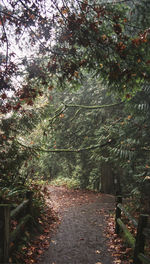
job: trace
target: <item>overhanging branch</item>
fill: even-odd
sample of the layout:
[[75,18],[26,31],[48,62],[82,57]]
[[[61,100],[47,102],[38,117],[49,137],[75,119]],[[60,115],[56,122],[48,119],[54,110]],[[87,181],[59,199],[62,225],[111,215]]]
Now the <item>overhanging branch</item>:
[[109,139],[108,141],[102,144],[99,144],[83,148],[75,149],[47,149],[35,147],[26,146],[20,142],[18,140],[18,144],[25,148],[27,148],[33,151],[41,152],[54,153],[59,153],[63,152],[64,154],[64,152],[69,153],[80,153],[80,152],[92,150],[98,148],[102,148],[108,145],[113,143],[114,141],[114,139]]
[[73,107],[77,108],[76,107],[87,109],[94,110],[92,109],[97,109],[106,108],[113,107],[124,103],[122,102],[118,102],[120,103],[116,103],[107,105],[93,105],[95,106],[91,105],[92,106],[85,105],[71,104],[65,104],[66,109],[68,107],[69,108],[70,107],[74,108]]

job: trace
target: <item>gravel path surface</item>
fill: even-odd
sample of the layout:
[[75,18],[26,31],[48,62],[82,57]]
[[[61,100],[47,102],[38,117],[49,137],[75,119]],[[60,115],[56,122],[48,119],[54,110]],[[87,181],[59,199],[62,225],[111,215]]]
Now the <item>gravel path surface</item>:
[[108,250],[107,243],[107,239],[104,233],[104,230],[106,226],[106,216],[109,212],[109,211],[114,209],[114,197],[109,195],[99,194],[91,192],[75,191],[69,190],[64,187],[50,187],[51,201],[55,208],[58,212],[60,216],[61,220],[57,232],[53,234],[49,248],[46,252],[39,264],[113,264],[113,260]]

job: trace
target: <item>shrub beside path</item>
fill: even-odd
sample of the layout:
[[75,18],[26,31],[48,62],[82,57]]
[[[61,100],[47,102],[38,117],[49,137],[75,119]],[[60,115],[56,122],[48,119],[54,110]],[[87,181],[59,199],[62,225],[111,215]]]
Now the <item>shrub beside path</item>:
[[108,249],[107,242],[108,242],[105,232],[107,223],[106,222],[107,215],[110,211],[114,210],[114,196],[102,194],[89,191],[73,190],[68,189],[64,186],[58,187],[50,186],[49,189],[51,200],[48,201],[54,208],[55,211],[57,211],[60,218],[60,223],[57,230],[52,235],[49,249],[47,250],[38,264],[113,264],[113,259]]

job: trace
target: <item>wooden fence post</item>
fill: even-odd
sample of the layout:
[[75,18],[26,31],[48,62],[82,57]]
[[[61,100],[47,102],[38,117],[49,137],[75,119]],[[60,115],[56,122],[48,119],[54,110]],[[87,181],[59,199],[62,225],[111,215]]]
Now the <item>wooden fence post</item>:
[[122,203],[122,197],[121,196],[117,196],[116,198],[116,207],[115,222],[115,233],[118,234],[119,234],[120,230],[119,224],[117,223],[117,219],[120,218],[121,218],[121,209],[117,207],[118,204],[121,203]]
[[146,228],[148,220],[148,215],[144,214],[141,214],[139,218],[137,230],[136,240],[135,245],[134,254],[134,258],[133,260],[134,264],[140,264],[144,263],[138,258],[139,253],[144,253],[145,239],[145,237],[143,233],[143,229]]
[[9,261],[9,245],[10,227],[10,205],[8,204],[1,204],[0,207],[0,263],[8,263]]

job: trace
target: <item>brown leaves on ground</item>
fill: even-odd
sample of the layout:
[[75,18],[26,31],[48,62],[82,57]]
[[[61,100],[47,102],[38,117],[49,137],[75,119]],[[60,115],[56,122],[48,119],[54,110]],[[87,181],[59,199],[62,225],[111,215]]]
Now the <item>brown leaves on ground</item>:
[[72,206],[79,205],[86,203],[90,203],[94,202],[96,198],[102,196],[102,194],[100,193],[88,190],[74,189],[68,189],[65,185],[63,186],[49,186],[48,188],[49,194],[51,199],[46,201],[52,206],[55,212],[60,212]]
[[116,234],[115,233],[115,220],[113,216],[107,216],[106,218],[107,224],[107,228],[105,231],[105,235],[109,240],[108,244],[109,248],[108,250],[109,250],[114,259],[113,263],[116,264],[128,264],[133,263],[132,259],[132,255],[133,253],[132,249],[127,247],[127,246],[121,237],[120,237]]
[[[40,256],[45,252],[45,250],[49,248],[50,242],[50,231],[55,231],[59,223],[59,219],[57,215],[52,208],[48,207],[47,207],[43,213],[42,217],[38,219],[39,224],[41,231],[35,236],[33,240],[29,239],[29,242],[24,243],[18,251],[13,254],[13,259],[15,258],[18,262],[16,263],[28,264],[37,263],[37,260],[38,262]],[[9,260],[9,263],[13,263],[13,261],[11,257]],[[25,233],[29,233],[28,234],[30,233],[26,231]],[[33,228],[34,230],[34,225]]]
[[[17,259],[17,261],[21,263],[28,264],[37,263],[41,255],[49,248],[51,235],[57,228],[58,224],[60,223],[60,219],[58,217],[58,213],[60,213],[64,210],[71,206],[80,205],[84,203],[90,203],[94,201],[96,197],[102,196],[102,194],[87,190],[69,189],[65,186],[58,186],[60,187],[52,186],[44,186],[41,188],[41,192],[44,192],[46,197],[47,207],[44,212],[41,218],[38,219],[39,225],[41,226],[43,231],[38,235],[31,241],[22,245],[21,249],[13,254],[13,258]],[[14,261],[10,257],[9,262],[11,263]]]
[[[39,223],[42,227],[42,231],[34,240],[29,242],[28,245],[22,246],[20,253],[17,253],[15,256],[18,262],[22,263],[27,264],[37,263],[45,251],[49,248],[51,235],[57,228],[57,227],[60,222],[58,215],[60,216],[63,211],[72,206],[76,206],[81,205],[86,203],[90,203],[94,202],[96,198],[101,197],[101,203],[105,199],[105,195],[95,192],[87,190],[69,189],[65,186],[58,186],[60,187],[52,186],[46,186],[46,193],[46,197],[47,207],[44,212],[42,217],[38,219]],[[104,214],[107,224],[108,222],[107,230],[104,231],[104,235],[109,239],[109,250],[112,255],[114,259],[114,264],[127,264],[132,263],[131,258],[131,250],[125,247],[122,240],[116,236],[114,229],[114,218],[109,216],[108,211],[106,213],[105,209],[100,209],[102,210],[98,210],[97,214]],[[106,198],[112,201],[112,197],[111,195]],[[101,252],[97,250],[95,253],[98,254]],[[82,236],[79,240],[83,240]],[[55,243],[55,241],[51,241],[51,243]],[[9,263],[12,263],[11,258]],[[100,228],[104,228],[101,225]],[[102,262],[98,262],[98,264]]]

